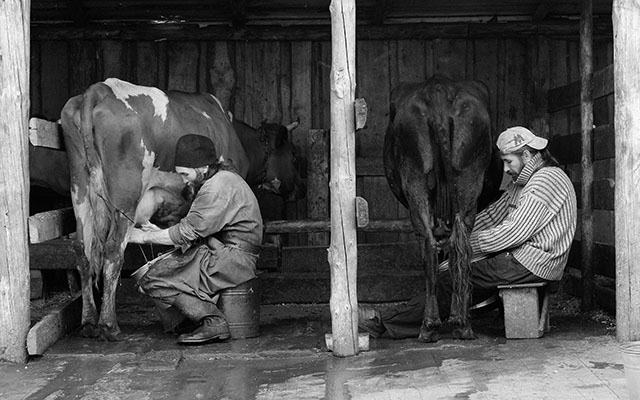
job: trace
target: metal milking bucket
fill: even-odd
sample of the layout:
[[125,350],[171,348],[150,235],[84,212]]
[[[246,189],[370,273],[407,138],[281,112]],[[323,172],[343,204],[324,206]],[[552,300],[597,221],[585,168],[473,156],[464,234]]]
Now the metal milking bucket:
[[631,399],[640,399],[640,341],[626,343],[620,346],[620,349],[622,353],[624,362],[624,367],[628,390]]
[[255,278],[235,287],[226,289],[221,292],[218,305],[224,314],[229,325],[230,333],[232,339],[250,338],[259,336],[260,308],[260,302],[258,278]]

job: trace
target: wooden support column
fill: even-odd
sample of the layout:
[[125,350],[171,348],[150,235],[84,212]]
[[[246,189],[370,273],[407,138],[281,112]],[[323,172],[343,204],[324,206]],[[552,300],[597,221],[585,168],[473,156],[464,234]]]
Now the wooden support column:
[[581,141],[582,145],[581,168],[581,255],[582,277],[582,310],[587,311],[593,309],[594,299],[593,254],[593,241],[594,237],[593,222],[593,166],[592,153],[593,109],[593,63],[592,40],[593,23],[592,12],[592,0],[583,0],[580,24],[580,62],[581,84]]
[[330,203],[331,225],[331,244],[328,251],[328,257],[331,273],[331,288],[330,307],[332,319],[333,351],[336,356],[350,356],[358,353],[358,328],[356,279],[357,275],[357,245],[355,208],[356,186],[355,153],[355,120],[354,109],[356,78],[355,73],[355,0],[332,0],[330,5],[332,41],[332,53],[330,107],[331,115],[330,150]]
[[30,322],[30,292],[28,243],[27,226],[29,189],[28,182],[29,95],[30,27],[30,0],[2,0],[0,4],[0,130],[3,142],[0,148],[0,250],[0,321],[0,360],[23,363],[27,361],[26,340]]
[[614,61],[615,139],[616,154],[615,159],[615,237],[616,259],[616,326],[618,339],[622,341],[631,341],[640,340],[640,253],[639,236],[640,228],[640,198],[638,194],[638,182],[640,182],[640,99],[640,37],[640,4],[635,0],[613,0]]

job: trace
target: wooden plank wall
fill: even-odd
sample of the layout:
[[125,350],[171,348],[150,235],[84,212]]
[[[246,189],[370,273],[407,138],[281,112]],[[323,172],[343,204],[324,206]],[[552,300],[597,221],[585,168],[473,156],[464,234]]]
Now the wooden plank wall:
[[[229,106],[237,118],[256,127],[264,119],[286,123],[299,117],[301,126],[293,132],[292,139],[302,157],[306,157],[309,129],[329,129],[330,42],[324,41],[134,41],[133,40],[32,40],[31,71],[31,115],[57,121],[62,107],[69,97],[79,94],[92,83],[111,76],[164,89],[215,92],[214,69],[227,62],[235,71],[235,88]],[[494,131],[499,132],[506,127],[519,124],[549,129],[554,136],[579,131],[579,108],[551,114],[547,113],[546,90],[578,79],[578,42],[542,36],[516,37],[497,36],[473,39],[362,40],[357,43],[357,96],[366,98],[369,109],[367,125],[355,134],[358,171],[357,192],[369,201],[371,219],[400,218],[408,215],[391,193],[383,175],[381,157],[391,89],[400,81],[417,81],[438,73],[457,79],[479,79],[489,87]],[[306,200],[287,203],[280,214],[289,219],[307,219]],[[404,240],[411,236],[392,233],[361,233],[358,240],[370,242]],[[596,46],[596,61],[604,65],[611,57],[611,43],[605,43],[602,51]],[[606,174],[602,169],[613,168],[611,162],[596,163],[596,174]],[[306,235],[296,235],[288,244],[295,245],[306,244]],[[612,117],[607,108],[606,118]]]
[[[609,278],[615,278],[614,188],[615,182],[614,106],[613,89],[613,50],[611,42],[595,41],[594,46],[594,122],[595,128],[593,134],[594,197],[594,273]],[[580,207],[580,187],[581,181],[580,154],[580,79],[577,61],[578,42],[569,42],[566,46],[555,44],[553,46],[556,57],[550,69],[549,114],[551,139],[550,144],[553,153],[564,167],[574,184],[578,198],[578,207]],[[578,229],[568,265],[581,270],[580,245],[580,223]]]

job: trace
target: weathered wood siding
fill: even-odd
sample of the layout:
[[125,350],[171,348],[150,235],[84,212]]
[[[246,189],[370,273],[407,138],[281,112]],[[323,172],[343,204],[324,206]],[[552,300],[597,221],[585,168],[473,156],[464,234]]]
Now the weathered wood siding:
[[[292,140],[299,148],[300,156],[307,157],[308,129],[329,129],[329,101],[330,43],[326,41],[217,41],[34,40],[31,49],[31,115],[57,121],[62,106],[69,97],[79,94],[91,84],[109,77],[116,77],[140,84],[180,90],[214,92],[216,82],[215,71],[221,64],[228,63],[235,71],[235,88],[230,100],[230,107],[236,117],[256,127],[263,120],[287,122],[299,118],[301,126],[294,131]],[[418,81],[438,73],[457,79],[476,79],[485,83],[491,95],[491,111],[495,133],[514,124],[523,124],[553,136],[580,132],[579,106],[566,111],[548,114],[546,90],[578,80],[578,42],[544,36],[514,37],[498,36],[472,39],[360,40],[357,44],[357,96],[366,98],[369,109],[367,126],[356,133],[357,194],[368,199],[371,219],[401,218],[408,214],[391,194],[383,174],[381,157],[391,89],[400,81]],[[307,199],[287,204],[280,214],[289,219],[307,219]],[[596,42],[594,49],[597,69],[612,62],[611,42]],[[595,104],[596,124],[612,121],[610,99],[598,99]],[[360,233],[359,239],[371,242],[398,240],[398,234],[382,233]],[[612,160],[598,160],[595,164],[596,176],[606,180],[613,172]],[[596,224],[609,220],[610,208],[596,211]],[[296,235],[289,244],[306,244],[306,235]],[[597,241],[613,240],[611,236]]]
[[[609,42],[594,41],[594,71],[593,86],[594,108],[593,153],[594,182],[593,187],[594,244],[593,255],[593,274],[615,279],[615,228],[614,207],[615,165],[613,78],[613,44]],[[579,208],[580,204],[581,167],[580,162],[581,155],[580,140],[580,79],[577,61],[578,42],[570,42],[565,46],[554,46],[556,57],[551,65],[551,80],[548,98],[551,141],[550,145],[553,153],[564,167],[575,186]],[[576,243],[572,248],[568,266],[581,270],[580,245]],[[574,240],[580,241],[580,223]]]

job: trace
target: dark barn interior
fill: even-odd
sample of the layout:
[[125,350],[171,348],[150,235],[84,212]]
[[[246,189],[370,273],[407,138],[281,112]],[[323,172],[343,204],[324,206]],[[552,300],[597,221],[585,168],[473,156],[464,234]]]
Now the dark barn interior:
[[[256,127],[262,121],[287,123],[299,118],[300,124],[291,138],[298,148],[304,175],[318,174],[315,160],[327,154],[326,131],[330,126],[329,95],[331,56],[329,1],[178,0],[31,0],[31,116],[56,121],[66,100],[84,91],[90,84],[112,77],[163,89],[214,93],[226,103],[236,118]],[[356,133],[357,193],[368,201],[371,220],[407,219],[407,213],[390,192],[382,169],[382,148],[391,88],[401,81],[420,81],[438,73],[454,79],[476,79],[486,84],[490,93],[493,131],[497,133],[510,126],[523,125],[552,140],[552,148],[580,192],[580,107],[579,27],[580,1],[405,1],[371,0],[357,2],[357,97],[365,97],[368,107],[367,125]],[[611,0],[594,0],[593,64],[594,76],[594,269],[600,305],[611,311],[615,309],[614,211],[613,206],[614,152]],[[329,297],[329,271],[326,259],[327,233],[297,232],[280,236],[280,245],[266,249],[260,262],[264,280],[262,304],[327,302]],[[411,232],[367,232],[359,232],[359,300],[366,302],[402,301],[420,290],[422,270],[418,263],[419,254]],[[288,203],[265,195],[261,200],[269,204],[265,219],[328,220],[328,189],[326,185],[308,191],[306,198]],[[580,277],[579,233],[578,232],[566,277]]]

